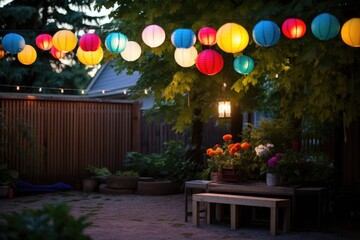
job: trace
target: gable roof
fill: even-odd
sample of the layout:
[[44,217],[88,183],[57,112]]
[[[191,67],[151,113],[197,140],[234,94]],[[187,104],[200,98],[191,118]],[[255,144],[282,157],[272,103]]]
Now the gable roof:
[[115,71],[113,66],[114,62],[113,61],[109,61],[100,68],[90,82],[85,91],[85,95],[89,97],[101,97],[122,98],[126,98],[126,94],[124,92],[130,87],[135,85],[139,79],[140,75],[139,72],[135,72],[131,75],[129,75],[124,71],[118,74]]

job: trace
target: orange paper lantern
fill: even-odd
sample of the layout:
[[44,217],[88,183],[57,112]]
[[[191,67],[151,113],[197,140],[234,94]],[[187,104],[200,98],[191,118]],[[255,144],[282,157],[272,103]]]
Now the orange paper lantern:
[[224,51],[228,53],[235,53],[240,52],[245,49],[248,44],[249,40],[249,36],[248,33],[245,28],[238,24],[234,23],[226,23],[218,29],[216,36],[216,40],[219,47]]
[[342,27],[341,32],[341,36],[344,42],[348,45],[354,47],[360,47],[360,18],[353,18],[344,23],[344,24]]
[[61,30],[57,32],[56,32],[53,37],[53,44],[56,49],[62,52],[66,52],[65,53],[72,51],[74,49],[75,49],[77,42],[77,38],[75,35],[75,34],[68,30]]
[[78,59],[82,64],[87,65],[94,65],[99,64],[103,57],[103,50],[100,46],[96,51],[84,51],[80,46],[77,50],[76,57],[77,55]]
[[30,45],[25,45],[24,49],[19,53],[17,55],[18,59],[21,63],[25,65],[29,65],[35,62],[36,58],[37,58],[37,54],[35,49]]

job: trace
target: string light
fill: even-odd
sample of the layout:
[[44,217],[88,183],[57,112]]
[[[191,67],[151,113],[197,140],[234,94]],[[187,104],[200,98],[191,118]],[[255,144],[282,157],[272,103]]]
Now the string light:
[[16,86],[16,90],[19,91],[20,90],[20,86]]
[[39,91],[40,92],[42,92],[42,88],[40,86]]
[[60,89],[60,92],[63,93],[64,93],[64,89]]

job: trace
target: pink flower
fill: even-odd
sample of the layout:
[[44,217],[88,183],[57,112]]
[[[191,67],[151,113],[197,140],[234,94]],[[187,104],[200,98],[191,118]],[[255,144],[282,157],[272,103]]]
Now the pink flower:
[[275,167],[276,166],[278,162],[278,158],[275,156],[271,157],[268,161],[268,166],[271,167]]

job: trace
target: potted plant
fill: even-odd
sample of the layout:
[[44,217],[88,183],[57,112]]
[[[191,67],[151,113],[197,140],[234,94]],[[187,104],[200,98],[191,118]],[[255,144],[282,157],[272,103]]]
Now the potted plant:
[[100,181],[105,181],[105,178],[110,175],[111,175],[111,172],[105,167],[96,167],[92,165],[88,165],[87,170],[90,175],[90,178],[87,178],[83,180],[83,192],[96,192],[98,189]]
[[112,189],[120,189],[129,190],[133,193],[137,188],[138,181],[139,179],[139,175],[137,172],[130,170],[126,171],[116,171],[115,174],[107,176],[106,179],[106,187]]
[[2,198],[8,196],[9,190],[10,188],[10,192],[13,187],[15,187],[19,174],[16,170],[10,169],[9,170],[6,163],[0,163],[0,197]]

